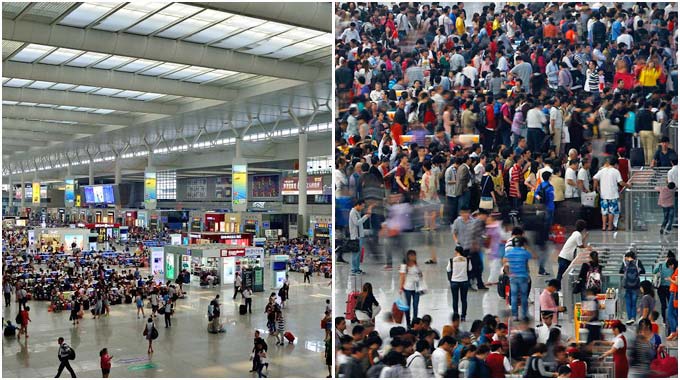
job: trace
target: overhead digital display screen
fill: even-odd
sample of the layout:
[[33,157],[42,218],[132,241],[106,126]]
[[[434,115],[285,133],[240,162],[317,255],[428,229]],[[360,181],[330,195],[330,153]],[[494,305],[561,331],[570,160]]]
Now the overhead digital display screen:
[[104,190],[102,186],[95,186],[91,189],[93,189],[94,199],[94,203],[103,203],[105,202],[104,195]]
[[114,191],[113,186],[109,185],[103,187],[104,193],[104,199],[105,203],[110,204],[114,204],[115,202]]
[[88,203],[95,203],[93,188],[88,186],[84,188],[85,198],[85,202]]

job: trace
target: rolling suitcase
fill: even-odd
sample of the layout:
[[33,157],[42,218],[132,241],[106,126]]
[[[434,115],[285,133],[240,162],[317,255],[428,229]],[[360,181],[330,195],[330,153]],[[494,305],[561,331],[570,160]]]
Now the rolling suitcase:
[[632,137],[632,147],[630,150],[630,161],[631,167],[640,167],[645,166],[645,158],[644,151],[641,145],[640,137]]
[[241,304],[240,306],[239,304],[239,314],[241,315],[245,315],[247,312],[247,308],[245,304]]
[[288,331],[284,333],[285,340],[286,339],[291,345],[294,342],[295,338],[295,336],[289,331]]
[[[353,290],[349,293],[347,298],[346,305],[345,318],[350,321],[355,321],[356,319],[355,309],[357,305],[358,298],[361,293],[360,288],[363,284],[361,277],[363,277],[358,275],[353,277]],[[357,281],[361,285],[357,288]]]

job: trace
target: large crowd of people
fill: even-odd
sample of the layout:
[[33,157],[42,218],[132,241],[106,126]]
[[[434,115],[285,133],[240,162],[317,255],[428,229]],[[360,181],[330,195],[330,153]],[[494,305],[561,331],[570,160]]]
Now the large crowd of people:
[[[633,249],[621,258],[628,321],[609,321],[616,333],[614,342],[603,343],[596,296],[604,292],[598,255],[587,243],[589,229],[611,235],[622,228],[621,215],[626,212],[621,201],[634,168],[655,167],[666,179],[657,190],[664,217],[658,221],[661,239],[668,239],[673,230],[677,181],[677,72],[677,6],[673,3],[637,3],[627,9],[620,3],[508,3],[504,5],[417,3],[340,3],[336,5],[335,79],[337,107],[335,165],[336,230],[345,238],[339,239],[336,262],[350,262],[350,275],[363,279],[362,258],[372,255],[389,271],[399,262],[399,303],[380,306],[368,281],[349,296],[347,315],[335,319],[338,376],[344,377],[503,377],[510,373],[531,377],[584,377],[611,355],[617,377],[644,377],[656,374],[665,362],[664,344],[677,338],[677,262],[672,251],[654,270],[662,280],[653,286],[639,277],[644,271]],[[427,292],[422,265],[438,264],[436,237],[452,239],[445,257],[453,302],[453,322],[436,331],[431,316],[419,310],[419,296]],[[588,330],[587,342],[579,342],[556,326],[557,315],[564,311],[558,298],[566,268],[581,250],[591,253],[579,276],[584,325]],[[498,293],[508,300],[507,314],[469,317],[467,291],[483,291],[501,282]],[[531,276],[528,263],[536,261],[539,276],[549,280],[540,299],[529,299]],[[419,231],[426,252],[417,252],[406,245],[405,232]],[[536,329],[530,326],[528,304],[540,302],[542,325]],[[662,315],[667,331],[660,333],[656,321]],[[483,279],[484,268],[489,268],[489,278]],[[556,245],[559,257],[552,257]]]

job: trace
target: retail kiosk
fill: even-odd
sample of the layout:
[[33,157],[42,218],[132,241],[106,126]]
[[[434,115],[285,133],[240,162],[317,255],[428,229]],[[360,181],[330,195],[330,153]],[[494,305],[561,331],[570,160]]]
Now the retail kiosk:
[[260,292],[264,291],[264,248],[260,247],[231,247],[220,250],[220,254],[222,261],[222,269],[220,273],[225,284],[233,283],[237,272],[240,273],[243,286],[250,286],[254,292]]

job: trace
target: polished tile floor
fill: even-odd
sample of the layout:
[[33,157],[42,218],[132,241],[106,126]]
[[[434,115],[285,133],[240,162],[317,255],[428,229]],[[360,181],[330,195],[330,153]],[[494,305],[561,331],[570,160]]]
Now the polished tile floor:
[[[287,328],[298,337],[294,345],[275,346],[275,338],[267,336],[264,309],[269,293],[270,278],[266,275],[265,292],[255,294],[253,301],[253,315],[238,315],[238,303],[232,302],[233,288],[229,286],[221,289],[203,289],[189,286],[187,299],[178,301],[171,328],[165,329],[162,315],[156,322],[160,335],[153,345],[155,351],[152,357],[147,356],[147,345],[142,334],[145,320],[137,319],[134,305],[117,305],[112,307],[110,316],[97,321],[87,317],[75,328],[68,320],[69,312],[48,313],[46,301],[29,301],[32,322],[29,326],[29,339],[2,338],[2,377],[55,377],[59,362],[56,357],[58,348],[57,339],[61,335],[77,351],[77,359],[71,363],[78,377],[101,377],[98,352],[105,346],[113,357],[111,377],[257,377],[249,372],[251,365],[249,358],[255,328],[261,330],[269,345],[269,377],[327,377],[324,355],[324,333],[319,326],[325,307],[325,300],[331,297],[330,279],[314,276],[311,284],[302,284],[302,274],[291,273],[290,300],[285,309]],[[208,304],[218,291],[222,300],[222,317],[227,333],[216,335],[206,333]],[[13,319],[17,312],[17,304],[13,302],[11,307],[3,309],[3,317]],[[70,377],[66,370],[61,377]]]
[[[420,298],[418,317],[429,313],[433,318],[432,326],[438,330],[444,325],[449,323],[452,312],[452,300],[450,288],[446,278],[446,263],[453,253],[453,245],[448,228],[442,228],[435,235],[434,246],[439,262],[435,265],[422,264],[430,257],[430,247],[425,245],[425,238],[421,232],[403,234],[403,242],[396,248],[387,249],[393,254],[393,270],[383,270],[384,256],[375,256],[367,252],[361,269],[366,273],[361,276],[349,276],[350,264],[340,264],[336,265],[336,315],[343,315],[346,308],[347,294],[356,288],[360,290],[362,282],[371,282],[375,296],[381,306],[381,314],[376,319],[376,329],[382,334],[387,334],[391,325],[384,321],[384,312],[390,310],[392,304],[398,296],[399,282],[399,265],[402,261],[404,252],[408,249],[416,249],[419,264],[423,272],[429,291]],[[471,323],[487,314],[509,316],[510,309],[505,300],[498,296],[495,285],[487,291],[469,291],[468,296],[468,309],[467,322],[462,323],[463,330],[469,330]],[[622,231],[616,232],[589,231],[589,244],[601,246],[609,244],[629,244],[633,242],[658,242],[662,239],[657,230],[656,234],[650,231],[642,232],[638,231],[632,232]],[[538,277],[537,260],[530,261],[530,270],[532,274],[532,288],[542,290],[547,280],[555,277],[557,272],[557,257],[560,247],[549,242],[548,248],[551,253],[548,267],[551,277]],[[568,317],[561,314],[559,323],[570,336],[574,336],[573,321]],[[673,230],[673,234],[664,239],[666,246],[677,248],[677,230]],[[489,275],[489,269],[485,262],[483,279],[486,281]],[[529,313],[533,319],[535,303],[529,304]],[[663,321],[659,317],[660,329],[664,331]],[[345,254],[345,260],[350,260],[350,255]],[[350,325],[345,333],[351,333]]]

